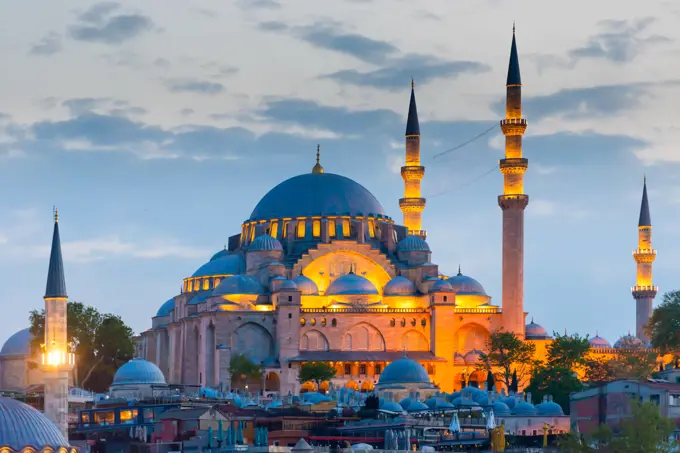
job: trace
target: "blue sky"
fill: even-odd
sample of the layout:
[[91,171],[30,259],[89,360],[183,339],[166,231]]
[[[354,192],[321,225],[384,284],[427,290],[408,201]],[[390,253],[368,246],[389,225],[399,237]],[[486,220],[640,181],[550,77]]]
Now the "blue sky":
[[495,197],[502,191],[502,176],[492,170],[503,153],[503,139],[498,128],[457,151],[434,157],[496,125],[502,114],[512,23],[516,20],[528,128],[523,149],[530,162],[525,188],[531,199],[526,212],[525,309],[548,330],[600,334],[612,341],[634,327],[635,306],[630,291],[636,273],[633,259],[643,175],[647,175],[656,249],[655,282],[664,292],[679,287],[680,163],[677,99],[680,92],[678,29],[680,7],[669,1],[612,2],[468,1],[339,0],[334,2],[264,0],[169,2],[41,2],[0,3],[0,44],[4,62],[0,77],[0,201],[4,219],[0,227],[0,302],[5,320],[0,342],[28,323],[28,310],[42,307],[52,223],[52,205],[59,206],[69,297],[118,314],[137,332],[147,329],[158,307],[180,290],[181,282],[227,242],[260,199],[275,183],[312,169],[317,142],[322,146],[322,163],[327,171],[352,177],[373,192],[393,218],[401,219],[398,202],[403,186],[398,170],[403,160],[403,137],[411,77],[415,78],[422,133],[423,193],[429,199],[423,218],[434,260],[446,274],[458,268],[479,280],[499,305],[501,298],[501,213]]

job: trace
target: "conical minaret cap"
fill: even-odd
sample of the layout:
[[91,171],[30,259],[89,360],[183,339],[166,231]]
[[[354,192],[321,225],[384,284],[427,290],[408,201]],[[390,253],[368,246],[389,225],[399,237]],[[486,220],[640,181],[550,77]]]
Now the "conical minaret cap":
[[414,90],[414,82],[412,79],[410,101],[405,136],[420,135],[419,123]]
[[510,58],[509,63],[508,72],[506,85],[521,85],[521,81],[519,61],[515,35],[515,28],[513,23],[513,34],[512,41]]
[[646,181],[646,177],[643,186],[643,192],[640,213],[638,227],[651,227],[651,219],[648,199],[647,192]]
[[58,211],[55,210],[55,217],[53,234],[46,287],[45,298],[65,298],[67,297],[63,264],[61,249],[58,221]]

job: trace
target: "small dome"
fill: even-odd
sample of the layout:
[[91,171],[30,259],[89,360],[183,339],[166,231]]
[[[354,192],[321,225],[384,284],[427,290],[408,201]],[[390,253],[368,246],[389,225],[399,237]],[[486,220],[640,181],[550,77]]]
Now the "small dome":
[[397,252],[401,253],[410,252],[424,251],[429,252],[430,248],[425,240],[417,236],[409,235],[400,241],[397,246]]
[[487,295],[483,287],[478,281],[471,277],[463,275],[460,272],[456,275],[446,280],[451,285],[453,289],[457,294],[464,295],[476,295],[487,296]]
[[397,403],[393,401],[386,401],[380,408],[380,410],[385,411],[396,413],[400,413],[404,412],[402,406]]
[[536,415],[536,410],[535,406],[529,403],[524,401],[520,401],[519,403],[514,406],[513,411],[516,415]]
[[545,328],[540,325],[535,323],[532,318],[532,322],[525,326],[525,337],[528,339],[546,339],[551,338],[547,332]]
[[315,282],[310,278],[303,275],[299,275],[292,280],[296,284],[302,295],[318,295],[318,288]]
[[[475,350],[469,352],[464,356],[465,362],[468,365],[477,365],[480,357],[481,351]],[[478,390],[480,389],[475,389]]]
[[379,385],[403,383],[417,383],[430,384],[430,380],[426,370],[422,365],[405,357],[403,357],[387,365],[381,374],[379,380]]
[[227,254],[224,256],[210,261],[199,268],[191,277],[200,277],[216,275],[234,275],[245,271],[245,263],[243,257],[238,254]]
[[595,337],[589,338],[589,343],[591,348],[600,349],[607,349],[611,348],[611,344],[605,339],[606,338],[600,337],[597,333]]
[[294,281],[290,280],[285,280],[281,283],[280,288],[280,290],[296,291],[298,290],[298,286],[297,285]]
[[434,283],[430,289],[430,292],[453,292],[453,288],[452,285],[445,280],[436,280],[438,281]]
[[210,261],[213,261],[223,257],[229,254],[229,251],[225,248],[221,250],[216,253],[211,257]]
[[237,294],[249,294],[256,295],[263,294],[263,289],[259,282],[252,277],[247,275],[232,275],[222,280],[219,284],[213,291],[214,296]]
[[193,296],[188,303],[190,305],[195,305],[206,302],[208,298],[212,296],[212,291],[200,291]]
[[477,403],[481,405],[486,405],[489,403],[489,399],[488,392],[482,392],[484,393],[480,393],[473,395],[473,400]]
[[454,355],[454,365],[463,365],[467,364],[465,362],[464,356],[457,352]]
[[425,403],[429,409],[434,409],[445,401],[441,396],[433,396],[429,398],[425,401]]
[[472,400],[468,398],[464,397],[458,397],[453,400],[451,404],[455,407],[456,406],[466,406],[468,407],[479,406],[479,404]]
[[15,333],[6,340],[0,351],[0,356],[11,355],[30,355],[30,345],[32,337],[30,332],[30,328],[25,328]]
[[282,251],[283,248],[280,242],[275,238],[270,235],[265,234],[257,237],[248,247],[248,251]]
[[174,309],[174,298],[171,298],[162,304],[160,308],[158,310],[156,315],[157,317],[166,316],[170,316],[171,313]]
[[326,295],[370,295],[378,294],[376,287],[367,279],[362,276],[351,273],[342,276],[336,279],[331,283],[326,292]]
[[407,278],[403,276],[397,276],[389,281],[385,286],[382,293],[386,296],[397,296],[412,295],[416,293],[416,288],[413,282]]
[[641,348],[645,346],[643,342],[638,338],[629,334],[622,337],[614,343],[614,348]]
[[493,409],[494,413],[496,416],[505,415],[510,415],[511,412],[509,407],[504,403],[500,401],[497,401],[493,403]]
[[517,403],[517,398],[516,400],[515,396],[507,396],[501,401],[505,404],[511,409],[515,408],[514,407]]
[[402,400],[399,403],[405,411],[406,410],[407,410],[410,405],[414,400],[413,400],[409,397],[407,397]]
[[412,401],[407,410],[409,412],[413,412],[426,411],[430,409],[426,404],[420,401]]
[[153,363],[143,359],[132,359],[120,367],[116,372],[113,379],[112,386],[118,385],[141,384],[166,384],[164,376],[161,370]]
[[0,445],[8,446],[11,451],[24,451],[25,447],[33,447],[41,450],[46,447],[56,450],[60,447],[68,447],[69,443],[63,436],[55,424],[39,411],[15,399],[0,397]]
[[539,415],[552,416],[563,416],[564,414],[563,410],[560,405],[554,402],[550,401],[546,402],[536,405],[536,410]]

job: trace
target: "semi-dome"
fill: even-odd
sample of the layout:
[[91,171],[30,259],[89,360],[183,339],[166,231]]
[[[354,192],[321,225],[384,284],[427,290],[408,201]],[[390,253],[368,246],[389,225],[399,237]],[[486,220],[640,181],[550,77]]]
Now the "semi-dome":
[[457,275],[451,277],[447,280],[457,294],[464,295],[480,295],[485,296],[487,295],[484,288],[478,281],[471,277],[461,274],[459,270]]
[[146,360],[137,358],[129,361],[120,367],[116,372],[113,379],[112,385],[151,384],[158,384],[162,385],[166,383],[163,373],[155,364]]
[[376,288],[369,280],[362,276],[351,273],[342,276],[336,279],[331,283],[326,292],[327,295],[370,295],[379,294]]
[[438,280],[430,287],[430,292],[453,292],[453,288],[450,283],[449,283],[445,280]]
[[280,286],[280,290],[289,291],[294,291],[299,290],[298,286],[294,281],[290,280],[283,280]]
[[191,277],[202,277],[216,275],[231,275],[238,274],[245,271],[245,262],[242,256],[238,254],[228,254],[217,259],[212,260],[200,267]]
[[228,255],[229,253],[229,251],[225,248],[221,250],[216,253],[211,257],[210,261],[214,261],[215,260],[223,257]]
[[30,344],[32,337],[30,332],[30,328],[25,328],[15,333],[7,339],[0,351],[0,355],[26,355],[30,354]]
[[426,384],[430,384],[430,380],[426,370],[421,364],[406,357],[403,357],[387,365],[381,374],[379,380],[379,385],[394,384],[419,383]]
[[406,252],[411,252],[424,251],[429,252],[430,248],[426,241],[419,236],[409,235],[400,241],[397,246],[397,252],[405,253]]
[[514,406],[513,411],[516,415],[536,415],[537,412],[535,406],[525,401],[522,401]]
[[213,291],[214,296],[237,294],[247,294],[256,295],[263,294],[263,289],[259,282],[251,276],[245,275],[232,275],[222,280],[219,284]]
[[540,325],[536,323],[532,320],[530,323],[525,326],[525,335],[527,339],[543,339],[550,338],[550,336],[545,328]]
[[162,304],[160,308],[158,310],[156,315],[157,317],[166,316],[170,316],[171,313],[174,308],[174,298],[171,298]]
[[282,251],[283,248],[280,242],[275,238],[267,234],[259,236],[248,246],[248,251]]
[[562,407],[558,404],[552,401],[544,402],[539,404],[535,407],[538,414],[546,416],[563,416],[564,414]]
[[614,348],[637,348],[644,347],[644,343],[637,337],[628,334],[618,339],[614,345]]
[[299,275],[292,280],[296,284],[302,295],[318,295],[318,288],[316,284],[313,280],[308,277],[304,275]]
[[416,288],[413,282],[407,278],[403,276],[397,276],[390,280],[385,286],[383,292],[384,296],[399,296],[412,295],[416,293]]
[[212,291],[207,290],[205,291],[200,291],[193,296],[188,303],[190,305],[196,305],[202,303],[207,302],[207,299],[212,296]]
[[330,215],[342,215],[353,216],[362,215],[385,216],[384,210],[378,201],[368,190],[358,183],[346,177],[329,173],[310,173],[297,176],[284,181],[269,191],[259,202],[251,213],[250,220],[265,220],[279,218],[288,218]]
[[30,447],[41,449],[48,447],[56,450],[60,447],[68,447],[69,443],[63,436],[57,426],[38,410],[14,399],[0,397],[0,446],[6,446],[15,451],[24,451],[25,447]]
[[591,348],[600,349],[607,349],[611,348],[611,344],[604,338],[599,336],[599,334],[595,334],[597,335],[589,339],[589,343]]

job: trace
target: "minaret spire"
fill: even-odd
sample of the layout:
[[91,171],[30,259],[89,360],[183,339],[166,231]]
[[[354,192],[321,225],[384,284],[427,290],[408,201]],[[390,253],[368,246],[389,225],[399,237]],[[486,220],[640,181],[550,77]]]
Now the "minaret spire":
[[524,337],[523,267],[524,261],[524,211],[530,199],[524,192],[524,175],[528,166],[528,160],[522,156],[522,138],[528,123],[522,116],[522,88],[514,22],[513,33],[506,85],[506,117],[499,123],[505,138],[505,158],[499,161],[500,170],[504,177],[504,193],[498,197],[498,203],[503,212],[502,285],[502,304],[504,329]]
[[320,144],[317,144],[316,160],[316,164],[314,166],[311,173],[320,174],[324,173],[324,169],[320,164]]
[[636,302],[636,336],[645,342],[648,342],[648,336],[646,332],[646,328],[652,313],[653,301],[658,291],[658,287],[653,285],[652,276],[652,266],[658,252],[652,247],[652,228],[646,182],[646,175],[643,182],[643,191],[638,226],[638,248],[633,251],[633,256],[637,264],[636,279],[636,285],[632,289],[632,294]]
[[406,154],[405,165],[401,169],[401,174],[404,181],[404,198],[399,199],[399,204],[404,216],[404,225],[408,228],[409,234],[419,236],[425,239],[426,233],[422,228],[422,213],[426,204],[426,200],[421,197],[421,181],[424,175],[424,168],[421,164],[420,159],[420,130],[415,95],[415,84],[413,78],[411,81],[411,92],[407,120],[405,135],[405,140]]
[[58,211],[55,207],[54,212],[54,225],[51,249],[48,271],[46,290],[44,298],[67,298],[65,279],[61,249],[58,221],[59,217]]

